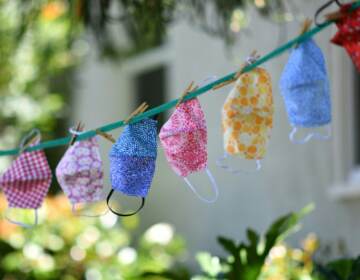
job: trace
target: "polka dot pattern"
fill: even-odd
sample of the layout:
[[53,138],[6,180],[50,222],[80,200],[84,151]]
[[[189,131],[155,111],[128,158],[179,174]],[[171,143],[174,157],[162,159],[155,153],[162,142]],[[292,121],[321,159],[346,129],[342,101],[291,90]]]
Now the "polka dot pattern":
[[102,160],[101,160],[99,148],[96,137],[90,138],[92,139],[75,142],[66,152],[59,163],[56,169],[56,176],[59,183],[64,192],[68,197],[72,204],[81,203],[86,203],[98,201],[103,199],[102,192],[104,187],[103,180]]
[[273,100],[271,83],[271,79],[267,71],[261,68],[256,68],[250,72],[242,74],[236,82],[235,86],[230,93],[225,102],[222,112],[222,126],[224,138],[224,150],[230,155],[237,155],[247,159],[260,159],[264,157],[266,151],[266,147],[269,139],[273,124]]
[[345,4],[341,9],[341,13],[345,15],[344,17],[336,22],[338,28],[338,32],[336,34],[332,39],[333,43],[344,47],[352,59],[359,72],[360,70],[360,9],[356,9],[350,12],[349,10],[352,4]]

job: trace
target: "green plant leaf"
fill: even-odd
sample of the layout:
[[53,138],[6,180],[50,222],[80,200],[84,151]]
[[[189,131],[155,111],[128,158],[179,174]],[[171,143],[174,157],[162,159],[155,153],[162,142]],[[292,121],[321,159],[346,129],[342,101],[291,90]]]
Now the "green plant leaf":
[[309,204],[302,209],[297,213],[291,213],[284,216],[280,218],[273,223],[268,230],[265,235],[265,248],[263,253],[263,257],[267,256],[273,246],[278,242],[286,238],[290,234],[298,229],[299,221],[306,215],[315,209],[313,204]]
[[317,274],[325,280],[360,280],[360,257],[353,259],[345,258],[330,262],[326,265],[316,264],[315,267],[315,274]]
[[338,275],[342,277],[339,278],[345,280],[348,279],[350,276],[352,271],[353,261],[352,259],[339,259],[341,260],[334,261],[329,263],[327,266],[329,268],[333,271]]
[[315,264],[315,270],[314,274],[315,276],[320,278],[320,280],[342,280],[339,276],[338,274],[328,267],[323,265],[317,264]]
[[237,257],[239,253],[239,249],[235,242],[230,239],[223,237],[219,236],[221,237],[218,237],[218,241],[221,246],[232,255],[235,257]]
[[352,272],[349,278],[349,280],[360,280],[360,256],[353,262],[352,271]]

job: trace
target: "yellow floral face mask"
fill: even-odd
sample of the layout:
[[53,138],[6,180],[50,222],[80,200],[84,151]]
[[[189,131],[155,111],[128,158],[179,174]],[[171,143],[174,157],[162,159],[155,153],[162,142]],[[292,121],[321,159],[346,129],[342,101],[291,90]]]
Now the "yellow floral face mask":
[[266,70],[262,68],[256,68],[249,72],[242,74],[236,82],[235,86],[230,93],[225,102],[222,112],[222,125],[224,140],[224,144],[225,156],[218,161],[219,166],[231,172],[235,173],[240,172],[224,164],[225,158],[229,155],[257,161],[257,171],[261,168],[260,160],[265,156],[267,145],[273,125],[273,100],[271,82],[270,76]]

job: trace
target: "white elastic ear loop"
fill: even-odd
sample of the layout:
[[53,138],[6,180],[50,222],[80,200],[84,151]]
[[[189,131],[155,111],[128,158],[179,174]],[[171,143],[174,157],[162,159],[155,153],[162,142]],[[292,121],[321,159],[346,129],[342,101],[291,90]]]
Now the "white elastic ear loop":
[[69,127],[69,132],[74,135],[77,136],[81,135],[81,134],[85,132],[81,131],[79,131],[75,130],[72,126],[70,129]]
[[214,193],[214,198],[210,199],[207,199],[205,198],[197,192],[196,188],[192,185],[187,177],[182,178],[184,179],[184,180],[196,196],[202,201],[206,203],[213,203],[218,199],[219,193],[219,189],[214,177],[213,176],[209,170],[210,169],[206,168],[206,172],[210,180],[211,184],[212,190]]
[[225,163],[226,158],[227,160],[228,154],[225,152],[223,156],[217,160],[216,161],[216,165],[221,168],[233,174],[250,173],[258,172],[262,167],[261,160],[256,160],[256,168],[257,169],[253,170],[235,169]]
[[105,210],[106,211],[98,214],[86,214],[81,213],[81,211],[76,209],[76,207],[77,203],[73,203],[75,204],[72,204],[72,212],[74,216],[83,217],[93,218],[100,217],[108,213],[109,211],[109,209]]
[[297,140],[295,138],[295,134],[297,133],[298,129],[298,127],[293,127],[292,131],[290,132],[289,137],[290,141],[296,144],[304,144],[308,142],[312,139],[314,139],[322,141],[326,141],[330,139],[332,135],[332,131],[331,126],[327,126],[327,131],[325,135],[321,134],[322,133],[316,132],[308,133],[304,138]]
[[28,224],[20,222],[13,220],[7,216],[8,212],[11,208],[7,208],[5,211],[4,216],[6,220],[13,224],[20,226],[24,228],[32,228],[38,225],[38,209],[34,209],[35,216],[34,217],[34,224]]

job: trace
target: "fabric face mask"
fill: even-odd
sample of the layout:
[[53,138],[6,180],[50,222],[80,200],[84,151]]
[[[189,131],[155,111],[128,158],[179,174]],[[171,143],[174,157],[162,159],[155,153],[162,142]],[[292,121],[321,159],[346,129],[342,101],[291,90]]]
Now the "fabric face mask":
[[[0,178],[0,185],[3,190],[9,206],[9,210],[13,208],[30,209],[34,209],[35,213],[34,224],[27,224],[13,220],[6,215],[5,216],[10,222],[28,228],[35,226],[38,222],[38,214],[37,210],[41,207],[43,201],[48,192],[49,188],[51,184],[52,176],[51,170],[46,158],[44,151],[40,150],[27,152],[22,152],[11,165],[8,170],[5,171]],[[40,143],[40,134],[37,140],[32,146]],[[29,137],[35,133],[39,134],[38,130],[30,132]],[[27,140],[27,136],[23,141],[23,143]],[[20,146],[23,147],[24,143]]]
[[119,192],[128,196],[133,196],[141,198],[141,204],[138,210],[130,214],[122,214],[115,211],[109,207],[112,212],[120,216],[130,216],[135,214],[143,208],[145,202],[145,198],[148,194],[151,185],[155,170],[155,166],[157,154],[157,121],[152,119],[145,119],[139,122],[127,125],[119,138],[112,148],[109,155],[110,159],[110,176],[112,187],[107,199],[108,203],[114,191]]
[[341,8],[340,13],[344,15],[344,16],[335,22],[338,28],[338,31],[331,41],[333,43],[344,47],[353,61],[359,72],[360,70],[360,9],[355,9],[354,11],[350,11],[352,4],[344,4]]
[[[209,203],[216,202],[218,195],[218,188],[214,179],[207,167],[207,131],[205,117],[200,105],[199,100],[195,98],[179,104],[175,111],[161,129],[159,134],[160,140],[165,152],[166,157],[170,165],[176,174],[184,178],[185,181],[194,193],[203,201]],[[195,188],[186,177],[192,173],[201,171],[205,170],[210,180],[215,196],[213,199],[207,199],[203,197],[197,192]]]
[[324,58],[322,52],[312,39],[301,44],[291,52],[289,59],[282,74],[280,81],[280,88],[285,104],[290,124],[294,127],[289,136],[290,140],[294,143],[302,144],[307,142],[311,139],[326,140],[330,138],[331,134],[330,127],[328,126],[326,135],[315,132],[309,134],[301,140],[296,140],[295,138],[298,128],[316,128],[327,125],[331,122],[331,105],[329,83]]
[[[56,169],[56,176],[60,186],[72,204],[73,212],[76,213],[76,205],[80,203],[91,203],[103,200],[103,190],[104,188],[102,162],[100,155],[99,146],[96,137],[94,137],[88,140],[80,141],[75,142],[72,146],[70,146],[60,161]],[[85,214],[81,216],[100,216],[98,215],[87,215]]]
[[222,124],[225,153],[223,157],[217,161],[217,165],[234,174],[246,171],[245,170],[235,169],[224,162],[228,156],[237,156],[249,160],[256,160],[257,166],[255,172],[261,169],[261,160],[265,155],[273,124],[273,111],[274,113],[271,80],[270,76],[266,70],[262,68],[256,68],[248,73],[242,74],[238,79],[234,87],[225,101],[222,111]]

